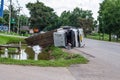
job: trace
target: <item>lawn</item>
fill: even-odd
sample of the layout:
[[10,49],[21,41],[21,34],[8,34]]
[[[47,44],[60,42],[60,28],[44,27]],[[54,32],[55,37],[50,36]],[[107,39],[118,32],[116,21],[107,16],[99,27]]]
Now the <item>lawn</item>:
[[24,42],[24,38],[17,37],[7,36],[0,35],[0,44],[15,43],[19,43],[19,41]]
[[[103,37],[102,33],[98,34],[100,33],[94,33],[87,35],[86,39],[87,38],[98,40],[109,41],[109,35],[108,34],[104,34],[104,39],[102,39],[102,35]],[[111,41],[113,42],[120,42],[120,38],[119,37],[118,41],[116,41],[115,37],[114,39],[113,37]]]

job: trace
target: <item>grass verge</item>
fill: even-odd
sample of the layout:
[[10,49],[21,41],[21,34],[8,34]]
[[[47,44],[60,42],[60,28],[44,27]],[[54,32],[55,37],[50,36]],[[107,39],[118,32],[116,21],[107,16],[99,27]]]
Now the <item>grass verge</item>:
[[82,57],[80,58],[65,60],[61,60],[63,59],[59,60],[40,60],[36,61],[32,60],[18,60],[6,58],[0,58],[0,63],[3,64],[9,64],[14,65],[12,64],[17,65],[26,65],[37,66],[46,67],[50,66],[55,67],[65,67],[69,66],[73,64],[85,64],[89,61]]
[[[102,33],[98,34],[100,33],[93,33],[89,35],[88,34],[86,38],[95,39],[96,40],[109,41],[109,35],[108,34],[104,34],[104,39]],[[112,36],[111,41],[112,42],[120,42],[120,38],[119,37],[118,41],[114,38]]]
[[15,43],[19,43],[19,41],[24,42],[25,42],[23,38],[18,37],[6,36],[0,35],[0,44]]
[[[87,35],[87,38],[98,40],[102,40],[102,34],[97,33],[93,33],[89,35]],[[104,41],[108,41],[109,40],[109,36],[106,34],[104,34]]]
[[44,66],[49,67],[47,66],[58,67],[65,67],[69,66],[73,64],[85,64],[89,61],[87,59],[82,56],[78,54],[74,54],[63,52],[63,50],[59,48],[55,47],[47,47],[49,48],[45,48],[47,49],[43,51],[47,52],[51,52],[49,57],[51,58],[48,60],[37,60],[39,61],[31,60],[18,60],[7,58],[0,58],[0,63],[3,64],[10,64],[21,65],[25,65],[40,66]]

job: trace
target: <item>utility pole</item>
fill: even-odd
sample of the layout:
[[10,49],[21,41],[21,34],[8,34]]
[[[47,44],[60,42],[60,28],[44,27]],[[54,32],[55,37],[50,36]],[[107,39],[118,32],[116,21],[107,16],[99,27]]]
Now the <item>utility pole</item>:
[[11,5],[12,7],[11,3],[12,5],[12,0],[10,0],[9,12],[9,30],[8,31],[10,34],[11,30],[10,31],[11,28]]
[[18,34],[20,31],[20,11],[22,7],[18,7]]
[[18,23],[17,33],[21,32],[20,31],[20,12],[22,8],[19,3],[18,0],[16,0],[18,5],[18,11],[17,9],[18,13],[18,20],[17,25]]

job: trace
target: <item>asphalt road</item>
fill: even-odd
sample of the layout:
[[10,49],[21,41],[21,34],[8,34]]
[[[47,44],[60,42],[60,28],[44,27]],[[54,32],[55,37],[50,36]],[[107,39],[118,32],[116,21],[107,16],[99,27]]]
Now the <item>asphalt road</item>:
[[42,67],[30,66],[26,66],[10,65],[6,65],[0,64],[0,80],[75,80],[75,79],[70,72],[66,67]]
[[70,51],[73,52],[79,53],[83,52],[81,53],[91,61],[87,64],[82,65],[80,64],[76,65],[72,65],[69,69],[73,75],[76,79],[77,80],[120,80],[120,43],[107,42],[103,41],[93,40],[89,39],[85,39],[85,44],[86,44],[85,48],[75,48]]

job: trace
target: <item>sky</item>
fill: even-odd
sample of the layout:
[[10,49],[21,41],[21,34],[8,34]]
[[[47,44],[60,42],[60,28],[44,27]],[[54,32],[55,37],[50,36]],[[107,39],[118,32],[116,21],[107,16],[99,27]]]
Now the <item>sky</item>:
[[[60,16],[61,13],[66,10],[67,11],[73,11],[73,9],[77,7],[81,8],[85,10],[92,10],[93,14],[93,16],[96,20],[97,19],[99,8],[99,3],[100,3],[104,0],[39,0],[39,1],[44,3],[45,5],[50,7],[53,8],[57,15]],[[30,2],[33,3],[37,1],[37,0],[12,0],[12,4],[17,8],[18,7],[17,2],[18,1],[18,2],[22,8],[21,13],[22,14],[26,14],[24,15],[30,16],[29,13],[29,12],[25,5]],[[5,5],[10,5],[9,4],[9,0],[3,0],[5,1]],[[4,7],[7,8],[6,6]]]

